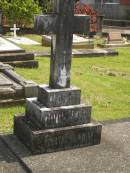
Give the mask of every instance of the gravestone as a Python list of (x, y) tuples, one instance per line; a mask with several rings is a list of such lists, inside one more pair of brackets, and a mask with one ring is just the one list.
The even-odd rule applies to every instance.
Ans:
[(51, 152), (86, 146), (96, 145), (100, 143), (102, 126), (98, 123), (90, 123), (91, 117), (91, 106), (80, 103), (81, 90), (78, 88), (70, 85), (70, 75), (71, 63), (72, 45), (73, 33), (89, 33), (89, 17), (84, 15), (78, 15), (74, 16), (74, 0), (54, 0), (54, 14), (50, 15), (43, 15), (36, 17), (35, 28), (38, 33), (52, 33), (51, 55), (50, 70), (50, 78), (49, 85), (43, 85), (39, 86), (38, 91), (38, 97), (36, 98), (27, 99), (26, 104), (26, 111), (25, 115), (15, 116), (14, 123), (14, 133), (34, 154)]
[(17, 33), (16, 32), (21, 29), (19, 28), (18, 27), (17, 29), (16, 24), (14, 24), (14, 27), (9, 29), (14, 32), (13, 33), (14, 38), (17, 38)]
[(108, 35), (108, 41), (109, 45), (111, 43), (123, 43), (123, 40), (120, 32), (110, 32)]
[(24, 67), (31, 68), (37, 68), (38, 66), (38, 60), (37, 62), (34, 58), (34, 54), (32, 53), (27, 52), (23, 49), (22, 49), (16, 45), (6, 39), (2, 37), (0, 37), (0, 62), (4, 62), (3, 63), (9, 64), (14, 67), (22, 67), (26, 68)]
[(17, 103), (21, 103), (25, 102), (25, 98), (34, 97), (38, 96), (37, 95), (38, 90), (36, 89), (38, 88), (37, 84), (32, 81), (27, 81), (21, 77), (21, 76), (17, 74), (11, 66), (7, 65), (4, 64), (0, 62), (0, 106), (3, 105), (7, 105)]
[(107, 48), (110, 47), (125, 47), (130, 46), (130, 42), (129, 44), (126, 39), (122, 37), (121, 32), (109, 32), (106, 40), (105, 43), (99, 44), (98, 45), (98, 46)]

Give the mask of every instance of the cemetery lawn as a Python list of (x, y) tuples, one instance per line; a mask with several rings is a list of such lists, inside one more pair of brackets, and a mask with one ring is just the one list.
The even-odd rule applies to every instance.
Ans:
[[(71, 81), (72, 84), (81, 88), (82, 94), (82, 102), (92, 105), (93, 110), (92, 111), (92, 119), (99, 121), (112, 120), (126, 118), (130, 117), (130, 57), (129, 48), (119, 48), (119, 56), (111, 57), (85, 58), (73, 58), (72, 62)], [(49, 58), (38, 57), (37, 59), (39, 62), (39, 69), (27, 69), (15, 68), (16, 72), (18, 73), (28, 80), (32, 80), (40, 84), (44, 83), (48, 83), (49, 77)], [(25, 109), (24, 110), (24, 106), (15, 106), (3, 108), (0, 108), (0, 133), (7, 132), (11, 132), (13, 128), (13, 117), (15, 113), (24, 113)]]

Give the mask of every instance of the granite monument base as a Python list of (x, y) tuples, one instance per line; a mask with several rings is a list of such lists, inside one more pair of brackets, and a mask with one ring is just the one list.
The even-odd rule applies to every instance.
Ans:
[(46, 153), (75, 148), (82, 147), (90, 146), (99, 144), (101, 139), (101, 132), (102, 128), (101, 124), (97, 123), (94, 124), (90, 122), (91, 120), (91, 106), (83, 104), (80, 104), (80, 97), (81, 92), (79, 88), (73, 87), (61, 89), (52, 89), (48, 87), (50, 86), (45, 85), (41, 85), (38, 89), (38, 98), (31, 98), (26, 99), (26, 108), (25, 115), (19, 116), (15, 116), (14, 121), (14, 134), (35, 154)]
[(46, 153), (58, 151), (75, 148), (84, 147), (100, 144), (101, 134), (101, 125), (99, 124), (93, 124), (91, 123), (65, 127), (59, 128), (48, 129), (44, 130), (39, 129), (38, 130), (36, 125), (29, 122), (28, 122), (24, 116), (17, 116), (19, 117), (15, 117), (14, 126), (14, 131), (15, 135), (21, 139), (24, 144), (35, 154)]

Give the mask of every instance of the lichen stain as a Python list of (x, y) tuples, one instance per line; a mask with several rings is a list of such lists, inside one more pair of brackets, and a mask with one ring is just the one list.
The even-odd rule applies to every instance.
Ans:
[(67, 72), (65, 66), (64, 64), (64, 66), (61, 70), (60, 68), (60, 76), (59, 74), (60, 77), (59, 78), (58, 85), (62, 87), (65, 87), (67, 83)]

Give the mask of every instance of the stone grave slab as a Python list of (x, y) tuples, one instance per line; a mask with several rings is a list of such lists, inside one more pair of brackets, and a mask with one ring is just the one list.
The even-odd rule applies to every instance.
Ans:
[[(80, 49), (78, 48), (85, 49), (93, 49), (94, 48), (94, 44), (93, 39), (90, 39), (79, 36), (75, 34), (73, 34), (73, 40), (72, 47), (75, 48)], [(51, 46), (51, 35), (42, 35), (42, 46)]]
[(4, 38), (2, 37), (0, 37), (0, 53), (5, 53), (5, 52), (9, 53), (14, 52), (25, 52), (23, 49), (10, 42)]
[(72, 87), (70, 83), (71, 56), (72, 54), (72, 44), (73, 34), (78, 33), (78, 34), (89, 33), (90, 17), (85, 15), (74, 15), (74, 0), (54, 0), (54, 14), (47, 15), (43, 15), (35, 17), (35, 27), (36, 31), (40, 34), (44, 34), (52, 33), (51, 55), (50, 70), (50, 76), (49, 85), (42, 85), (38, 87), (38, 95), (36, 99), (28, 99), (26, 105), (26, 110), (24, 115), (18, 116), (16, 115), (14, 119), (14, 133), (30, 150), (34, 154), (39, 154), (52, 152), (71, 149), (73, 148), (86, 147), (100, 144), (102, 127), (101, 123), (91, 123), (91, 106), (81, 104), (81, 90), (75, 87)]
[[(86, 58), (90, 57), (88, 58), (94, 57), (109, 56), (116, 56), (118, 55), (118, 51), (111, 48), (96, 48), (94, 49), (86, 49), (88, 50), (84, 49), (73, 49), (72, 51), (72, 55), (75, 59), (75, 57), (79, 57), (79, 58), (81, 57)], [(50, 51), (44, 51), (42, 52), (34, 52), (35, 56), (37, 57), (41, 56), (39, 57), (50, 57), (51, 54)]]
[(103, 123), (102, 137), (101, 144), (94, 147), (75, 149), (57, 152), (46, 154), (36, 155), (32, 155), (32, 153), (18, 139), (15, 135), (8, 135), (2, 136), (3, 139), (7, 145), (16, 155), (18, 159), (20, 159), (23, 164), (27, 167), (30, 172), (35, 173), (39, 173), (43, 172), (50, 173), (56, 172), (61, 173), (97, 173), (129, 173), (130, 167), (130, 152), (129, 148), (130, 144), (130, 119), (126, 119), (126, 120), (107, 122)]
[(123, 38), (121, 34), (121, 32), (109, 32), (107, 38), (106, 43), (102, 44), (98, 44), (99, 47), (107, 48), (110, 47), (126, 47), (130, 46), (130, 42), (129, 44), (126, 40), (123, 40)]
[(28, 38), (24, 37), (17, 37), (15, 38), (6, 38), (9, 40), (14, 43), (18, 44), (31, 45), (39, 45), (41, 44), (37, 42)]
[(16, 73), (15, 72), (11, 66), (0, 63), (0, 106), (5, 105), (17, 103), (23, 103), (27, 97), (37, 96), (37, 84), (32, 81), (27, 81), (21, 77), (21, 76)]
[(25, 52), (25, 50), (24, 50), (12, 43), (6, 39), (2, 37), (0, 37), (0, 62), (1, 62), (12, 65), (14, 67), (22, 67), (26, 68), (24, 67), (31, 68), (37, 68), (38, 66), (38, 60), (37, 62), (34, 58), (34, 54), (32, 53)]

